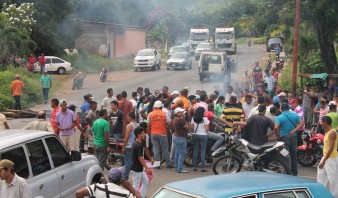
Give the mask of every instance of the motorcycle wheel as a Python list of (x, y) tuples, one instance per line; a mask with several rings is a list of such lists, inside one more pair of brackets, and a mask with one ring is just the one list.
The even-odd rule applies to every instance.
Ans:
[(241, 170), (242, 166), (242, 162), (238, 157), (234, 156), (231, 157), (227, 155), (228, 156), (223, 155), (217, 159), (213, 165), (213, 172), (215, 175), (222, 174), (239, 172)]
[[(193, 146), (192, 148), (188, 148), (188, 150), (185, 156), (184, 163), (187, 167), (192, 167), (193, 165), (193, 149), (194, 151)], [(199, 159), (198, 162), (199, 164)]]
[(107, 163), (106, 163), (105, 167), (108, 171), (109, 170), (114, 167), (119, 167), (124, 166), (124, 157), (122, 156), (117, 156), (113, 154), (109, 154), (111, 155), (108, 155)]
[(273, 155), (270, 159), (265, 162), (264, 163), (264, 169), (266, 169), (270, 171), (273, 171), (274, 173), (278, 173), (291, 175), (291, 169), (288, 162), (287, 161), (285, 157), (279, 154)]
[(302, 165), (303, 166), (307, 167), (311, 167), (316, 164), (317, 161), (315, 155), (314, 156), (313, 152), (308, 151), (304, 150), (298, 150), (297, 153), (297, 157), (298, 163)]

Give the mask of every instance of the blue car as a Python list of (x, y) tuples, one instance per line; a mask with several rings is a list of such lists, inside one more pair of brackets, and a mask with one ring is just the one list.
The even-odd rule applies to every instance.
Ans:
[(170, 183), (164, 186), (151, 197), (156, 198), (231, 198), (333, 198), (332, 194), (322, 185), (313, 181), (298, 177), (281, 174), (268, 173), (262, 172), (241, 172), (241, 173), (210, 176)]

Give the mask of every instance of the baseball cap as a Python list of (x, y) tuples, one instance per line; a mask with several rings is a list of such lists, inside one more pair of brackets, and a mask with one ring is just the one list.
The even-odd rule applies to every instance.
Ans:
[(153, 107), (156, 108), (161, 108), (162, 106), (162, 102), (161, 101), (157, 101), (155, 102)]
[(174, 110), (174, 114), (176, 114), (180, 112), (185, 112), (185, 110), (179, 107), (178, 107)]
[(171, 95), (179, 95), (180, 92), (176, 90), (172, 92)]
[(108, 179), (112, 181), (113, 182), (119, 182), (122, 178), (123, 173), (124, 171), (124, 167), (121, 167), (117, 168), (113, 168), (109, 170), (108, 175)]
[(64, 99), (61, 99), (59, 103), (60, 105), (64, 103), (68, 104), (66, 103), (68, 102)]
[(296, 98), (292, 99), (289, 103), (292, 105), (295, 103), (299, 103), (298, 100), (299, 99), (294, 99)]
[(7, 168), (13, 169), (14, 165), (14, 163), (12, 161), (5, 159), (1, 160), (0, 161), (0, 169)]
[(284, 92), (282, 92), (277, 95), (279, 96), (281, 96), (284, 97), (282, 96), (286, 97), (286, 93)]
[(73, 111), (75, 111), (76, 107), (74, 104), (70, 104), (67, 108)]
[(284, 101), (281, 105), (281, 109), (289, 109), (289, 104), (285, 102)]

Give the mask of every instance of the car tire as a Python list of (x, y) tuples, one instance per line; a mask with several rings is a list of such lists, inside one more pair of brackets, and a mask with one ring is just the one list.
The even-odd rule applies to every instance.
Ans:
[(191, 71), (192, 67), (192, 63), (191, 61), (189, 68)]
[(64, 75), (66, 71), (65, 68), (61, 67), (57, 69), (57, 73), (60, 75)]
[(200, 82), (202, 82), (204, 79), (204, 77), (202, 76), (198, 77), (200, 78)]
[(153, 65), (151, 69), (152, 71), (156, 71), (156, 65)]
[(137, 72), (138, 72), (138, 68), (134, 68), (134, 71)]

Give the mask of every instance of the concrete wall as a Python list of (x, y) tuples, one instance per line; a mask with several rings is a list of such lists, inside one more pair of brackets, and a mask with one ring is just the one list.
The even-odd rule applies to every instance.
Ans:
[(145, 48), (145, 41), (146, 35), (145, 31), (141, 30), (131, 29), (124, 29), (124, 34), (120, 34), (116, 33), (115, 41), (116, 43), (115, 53), (115, 57), (122, 57), (127, 55), (134, 54), (139, 50), (143, 48)]

